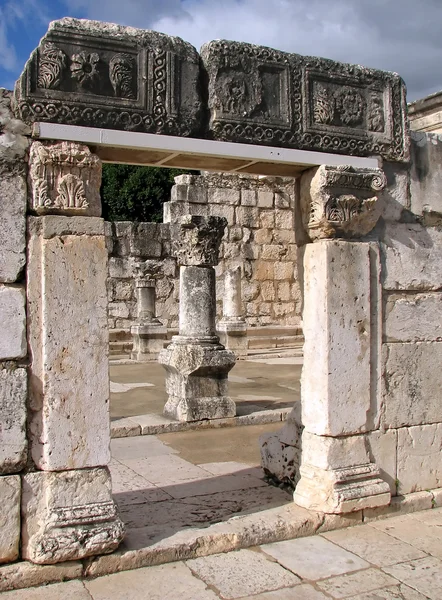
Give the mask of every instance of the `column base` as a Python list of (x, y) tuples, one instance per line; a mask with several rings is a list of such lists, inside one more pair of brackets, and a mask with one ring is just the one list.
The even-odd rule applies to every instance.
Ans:
[(391, 492), (388, 484), (379, 477), (380, 473), (376, 465), (369, 463), (361, 465), (327, 470), (309, 465), (301, 465), (300, 470), (301, 478), (294, 493), (294, 499), (295, 503), (305, 508), (326, 513), (346, 513), (388, 505), (391, 500)]
[(186, 422), (192, 421), (233, 417), (236, 413), (236, 406), (233, 400), (228, 396), (228, 373), (236, 363), (236, 356), (219, 344), (211, 344), (183, 343), (182, 337), (178, 343), (173, 342), (159, 354), (158, 362), (166, 369), (166, 391), (168, 398), (163, 412), (167, 417)]
[(217, 328), (221, 343), (228, 349), (235, 353), (238, 358), (245, 358), (247, 355), (247, 325), (243, 318), (236, 319), (226, 319), (219, 322)]
[(38, 564), (53, 564), (64, 561), (75, 560), (90, 556), (109, 553), (116, 549), (124, 537), (124, 525), (118, 515), (117, 508), (112, 498), (111, 481), (108, 468), (97, 468), (56, 472), (33, 472), (23, 476), (22, 512), (22, 557)]
[(154, 322), (150, 324), (132, 326), (131, 331), (133, 342), (133, 349), (131, 353), (131, 359), (139, 361), (146, 362), (157, 360), (159, 354), (164, 347), (164, 343), (167, 339), (167, 328), (158, 321), (157, 323)]

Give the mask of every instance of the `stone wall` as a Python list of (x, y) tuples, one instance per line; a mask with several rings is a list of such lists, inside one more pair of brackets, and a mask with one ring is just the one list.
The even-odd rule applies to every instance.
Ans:
[(442, 165), (442, 135), (414, 133), (412, 137), (412, 152), (413, 162), (410, 168), (389, 164), (384, 166), (389, 184), (387, 191), (381, 234), (382, 285), (383, 291), (382, 365), (381, 370), (382, 384), (379, 417), (380, 432), (384, 430), (382, 460), (400, 494), (442, 487), (442, 464), (440, 458), (442, 446), (442, 405), (440, 401), (442, 349)]
[(13, 118), (10, 109), (11, 93), (1, 88), (0, 93), (0, 196), (1, 216), (0, 239), (0, 321), (2, 329), (0, 337), (0, 500), (2, 508), (0, 519), (0, 563), (14, 561), (19, 554), (21, 480), (18, 474), (27, 463), (26, 417), (27, 383), (26, 359), (27, 355), (24, 270), (26, 263), (26, 210), (27, 192), (25, 155), (28, 142), (24, 135), (30, 131), (24, 124)]
[(111, 329), (129, 329), (136, 316), (134, 277), (138, 264), (143, 261), (154, 261), (157, 271), (157, 315), (168, 327), (177, 328), (178, 310), (178, 274), (175, 259), (171, 257), (169, 225), (185, 214), (224, 216), (229, 223), (220, 250), (220, 262), (216, 269), (217, 279), (218, 318), (222, 317), (222, 299), (224, 287), (224, 272), (239, 265), (242, 270), (242, 294), (246, 320), (249, 327), (271, 325), (296, 325), (300, 324), (301, 294), (296, 268), (297, 260), (297, 247), (295, 243), (294, 218), (295, 189), (294, 180), (289, 178), (268, 178), (215, 174), (206, 174), (201, 176), (183, 175), (178, 177), (171, 193), (171, 200), (164, 205), (164, 224), (119, 222), (107, 225), (107, 237), (110, 256), (109, 269), (109, 324)]

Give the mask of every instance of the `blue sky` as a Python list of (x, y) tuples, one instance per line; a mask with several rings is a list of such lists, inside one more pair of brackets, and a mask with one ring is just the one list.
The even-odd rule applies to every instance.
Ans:
[(442, 89), (442, 0), (339, 0), (5, 0), (0, 0), (0, 87), (12, 88), (30, 54), (46, 31), (49, 21), (66, 16), (95, 19), (160, 31), (181, 37), (198, 48), (205, 42), (213, 39), (224, 38), (261, 44), (287, 51), (320, 56), (398, 72), (407, 82), (409, 100), (414, 100)]

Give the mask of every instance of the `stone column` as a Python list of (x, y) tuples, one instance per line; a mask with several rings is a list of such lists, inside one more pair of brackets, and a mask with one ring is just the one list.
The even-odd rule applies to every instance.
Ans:
[(300, 419), (290, 419), (280, 434), (264, 441), (263, 456), (265, 469), (281, 473), (282, 456), (293, 456), (291, 479), (296, 485), (294, 500), (300, 506), (329, 513), (344, 513), (390, 503), (390, 486), (381, 479), (379, 470), (370, 457), (365, 433), (374, 428), (377, 394), (375, 379), (378, 337), (376, 313), (382, 308), (378, 297), (379, 267), (377, 243), (354, 241), (370, 232), (379, 217), (378, 194), (385, 185), (384, 173), (379, 170), (321, 166), (304, 174), (301, 180), (301, 201), (304, 226), (313, 243), (306, 244), (304, 258), (304, 363), (301, 381), (302, 415)]
[(227, 348), (235, 353), (238, 358), (245, 358), (247, 355), (247, 327), (242, 308), (241, 279), (241, 266), (234, 269), (226, 271), (224, 279), (223, 318), (218, 324), (218, 330), (222, 344)]
[(163, 349), (164, 342), (167, 338), (167, 329), (156, 317), (155, 279), (139, 278), (135, 282), (137, 302), (137, 324), (131, 327), (131, 331), (133, 342), (133, 349), (131, 355), (132, 360), (145, 362), (156, 360), (160, 351)]
[(101, 180), (101, 162), (86, 146), (68, 142), (48, 143), (33, 142), (30, 153), (30, 210), (36, 215), (28, 219), (28, 258), (27, 281), (28, 338), (31, 357), (30, 376), (30, 409), (28, 418), (31, 457), (36, 470), (23, 476), (22, 514), (23, 519), (22, 540), (23, 557), (37, 563), (48, 564), (113, 551), (123, 538), (124, 530), (112, 498), (110, 475), (107, 466), (110, 456), (107, 296), (107, 253), (99, 192)]
[(235, 416), (236, 410), (235, 404), (228, 395), (228, 373), (236, 363), (235, 355), (219, 343), (215, 328), (216, 306), (215, 271), (213, 267), (218, 263), (219, 246), (227, 223), (226, 219), (218, 217), (202, 217), (189, 215), (181, 218), (177, 225), (172, 226), (172, 238), (173, 250), (180, 266), (180, 292), (179, 335), (172, 338), (172, 343), (160, 353), (159, 360), (166, 370), (166, 390), (168, 397), (164, 410), (165, 415), (181, 421), (193, 421), (205, 419), (212, 419)]

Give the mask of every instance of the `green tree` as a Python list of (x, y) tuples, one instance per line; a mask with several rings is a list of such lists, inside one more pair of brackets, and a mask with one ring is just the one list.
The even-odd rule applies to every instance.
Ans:
[(104, 164), (101, 193), (104, 220), (114, 221), (161, 222), (163, 213), (163, 202), (170, 200), (170, 192), (173, 185), (175, 176), (193, 172), (186, 170), (116, 164)]

